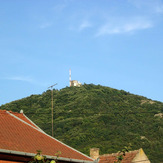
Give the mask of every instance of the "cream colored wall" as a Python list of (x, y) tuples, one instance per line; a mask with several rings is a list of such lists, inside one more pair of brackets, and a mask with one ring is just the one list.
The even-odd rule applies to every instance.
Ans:
[(76, 86), (80, 87), (81, 85), (81, 83), (76, 80), (72, 80), (71, 82), (70, 80), (70, 86)]
[(99, 148), (91, 148), (90, 151), (90, 157), (94, 159), (97, 159), (99, 156)]
[(132, 163), (140, 163), (138, 162), (143, 163), (150, 163), (149, 159), (147, 157), (144, 152), (142, 148), (138, 150), (140, 151), (138, 153), (132, 161)]

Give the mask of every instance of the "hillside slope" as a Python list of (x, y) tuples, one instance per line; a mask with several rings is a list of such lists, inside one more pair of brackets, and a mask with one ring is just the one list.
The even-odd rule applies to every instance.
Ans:
[[(132, 94), (128, 92), (98, 85), (88, 84), (90, 85), (85, 84), (81, 87), (67, 87), (60, 90), (54, 90), (54, 137), (79, 150), (89, 155), (89, 149), (92, 147), (99, 147), (101, 154), (117, 152), (125, 146), (131, 144), (133, 150), (138, 149), (142, 147), (149, 158), (154, 163), (163, 162), (163, 118), (156, 116), (159, 113), (163, 113), (163, 103), (157, 101), (153, 101), (144, 97)], [(25, 114), (47, 133), (51, 135), (51, 91), (49, 90), (40, 95), (32, 95), (29, 97), (0, 106), (0, 109), (9, 110), (19, 112), (22, 108)]]

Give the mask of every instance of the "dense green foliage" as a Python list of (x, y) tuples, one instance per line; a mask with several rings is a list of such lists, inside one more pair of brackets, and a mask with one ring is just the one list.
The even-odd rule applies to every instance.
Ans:
[[(111, 153), (116, 152), (131, 143), (133, 151), (142, 147), (149, 158), (154, 163), (163, 162), (163, 118), (154, 115), (159, 113), (163, 113), (163, 103), (157, 101), (153, 101), (144, 97), (132, 94), (128, 92), (98, 85), (88, 84), (90, 85), (85, 84), (80, 87), (67, 87), (60, 90), (54, 90), (54, 137), (75, 148), (84, 153), (89, 154), (89, 149), (93, 147), (100, 148), (100, 154)], [(25, 114), (47, 133), (51, 135), (51, 91), (49, 90), (40, 95), (32, 95), (29, 97), (0, 106), (0, 109), (9, 110), (19, 112), (22, 108)]]

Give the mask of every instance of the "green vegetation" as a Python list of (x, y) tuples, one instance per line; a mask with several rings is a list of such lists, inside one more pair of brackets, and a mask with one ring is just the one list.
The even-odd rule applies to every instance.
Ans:
[(118, 152), (118, 156), (116, 158), (117, 160), (113, 162), (116, 163), (121, 163), (124, 158), (124, 157), (126, 154), (126, 152), (129, 152), (130, 146), (128, 147), (125, 146), (122, 150)]
[(41, 153), (43, 152), (39, 150), (37, 150), (37, 154), (34, 156), (33, 161), (29, 161), (29, 163), (57, 163), (58, 162), (58, 158), (61, 153), (60, 151), (57, 152), (52, 159), (47, 159), (45, 155), (44, 157)]
[[(132, 143), (132, 151), (142, 147), (145, 152), (152, 163), (156, 163), (163, 162), (163, 118), (154, 115), (159, 113), (163, 113), (163, 103), (157, 101), (153, 101), (144, 97), (132, 94), (123, 90), (118, 90), (98, 85), (88, 84), (90, 85), (85, 84), (80, 87), (67, 87), (60, 90), (54, 90), (54, 137), (88, 155), (89, 155), (89, 149), (94, 147), (100, 148), (100, 154), (103, 154), (116, 152)], [(29, 97), (0, 106), (0, 109), (18, 112), (23, 109), (25, 114), (41, 128), (50, 135), (51, 133), (51, 91), (49, 90), (40, 95), (32, 95)]]

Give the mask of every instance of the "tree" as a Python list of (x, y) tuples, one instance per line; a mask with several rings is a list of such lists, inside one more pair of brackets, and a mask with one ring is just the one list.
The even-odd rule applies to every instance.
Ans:
[(61, 153), (60, 151), (56, 151), (58, 152), (56, 153), (54, 158), (52, 158), (52, 160), (47, 159), (45, 155), (44, 157), (41, 153), (42, 153), (41, 150), (37, 150), (37, 154), (34, 156), (33, 161), (28, 162), (31, 163), (56, 163), (58, 159), (58, 158)]

